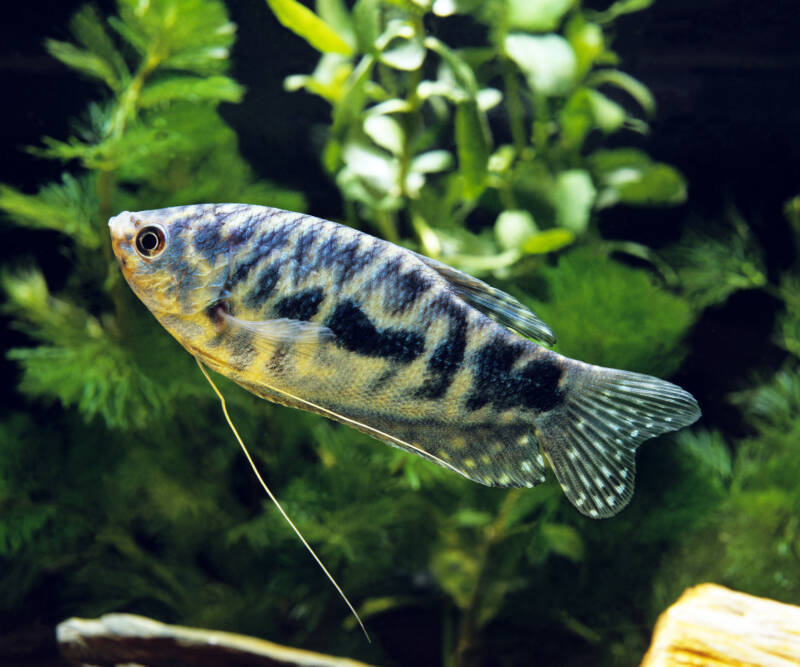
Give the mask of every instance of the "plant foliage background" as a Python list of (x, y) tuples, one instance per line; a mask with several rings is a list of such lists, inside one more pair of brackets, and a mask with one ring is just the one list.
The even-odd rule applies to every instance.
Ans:
[[(4, 403), (0, 412), (0, 653), (19, 659), (45, 649), (36, 643), (62, 618), (128, 610), (176, 623), (225, 629), (381, 664), (491, 664), (636, 665), (647, 647), (654, 619), (686, 587), (706, 580), (796, 604), (800, 596), (800, 368), (800, 204), (795, 145), (781, 146), (784, 171), (740, 188), (731, 171), (707, 172), (737, 150), (761, 155), (782, 141), (765, 135), (757, 146), (719, 126), (725, 142), (670, 108), (626, 68), (625, 41), (646, 51), (636, 32), (667, 33), (675, 28), (649, 0), (580, 3), (576, 0), (343, 0), (242, 2), (215, 0), (121, 0), (72, 7), (68, 26), (40, 17), (50, 69), (62, 84), (51, 92), (28, 75), (3, 131), (23, 170), (6, 172), (0, 191), (3, 311), (9, 329)], [(531, 491), (486, 489), (325, 420), (265, 403), (224, 382), (234, 417), (276, 493), (363, 615), (375, 641), (366, 645), (334, 591), (262, 495), (224, 424), (213, 396), (195, 366), (128, 291), (110, 254), (105, 221), (116, 212), (206, 201), (238, 201), (309, 211), (388, 238), (479, 275), (529, 302), (559, 336), (558, 351), (583, 360), (675, 378), (698, 396), (706, 416), (695, 428), (646, 444), (640, 453), (638, 490), (630, 507), (611, 521), (593, 522), (575, 513), (552, 482)], [(710, 118), (728, 101), (718, 96), (696, 112)], [(27, 31), (11, 47), (36, 54)], [(708, 11), (726, 12), (722, 1), (708, 4)]]

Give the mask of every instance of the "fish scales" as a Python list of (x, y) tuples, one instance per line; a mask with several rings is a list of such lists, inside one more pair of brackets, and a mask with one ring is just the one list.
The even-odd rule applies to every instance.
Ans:
[(644, 439), (693, 423), (700, 412), (689, 393), (657, 378), (594, 366), (564, 357), (516, 333), (552, 341), (551, 331), (517, 300), (461, 272), (375, 237), (323, 219), (265, 207), (236, 204), (208, 204), (120, 214), (109, 221), (114, 250), (127, 281), (159, 321), (191, 354), (252, 392), (271, 401), (323, 414), (454, 470), (475, 481), (496, 486), (533, 486), (544, 481), (547, 459), (571, 503), (591, 517), (612, 516), (630, 500), (633, 487), (635, 447)]

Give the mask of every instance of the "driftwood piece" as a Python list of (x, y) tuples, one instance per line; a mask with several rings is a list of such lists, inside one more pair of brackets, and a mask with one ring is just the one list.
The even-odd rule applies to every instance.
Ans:
[(712, 584), (703, 584), (686, 590), (678, 601), (662, 613), (656, 625), (651, 646), (640, 667), (800, 667), (800, 607), (782, 603), (737, 592)]
[(62, 655), (75, 665), (144, 665), (151, 667), (183, 665), (247, 667), (367, 667), (364, 663), (280, 645), (261, 639), (225, 632), (169, 625), (145, 617), (129, 614), (108, 614), (96, 619), (71, 618), (60, 623), (55, 630)]

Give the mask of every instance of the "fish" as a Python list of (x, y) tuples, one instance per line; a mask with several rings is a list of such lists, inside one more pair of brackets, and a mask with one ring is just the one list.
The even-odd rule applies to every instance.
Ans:
[(695, 397), (676, 385), (648, 375), (594, 365), (560, 355), (547, 347), (556, 341), (550, 327), (514, 297), (444, 263), (341, 224), (308, 215), (263, 206), (230, 203), (190, 205), (134, 212), (124, 211), (108, 220), (113, 250), (127, 283), (160, 323), (194, 358), (258, 396), (276, 403), (313, 412), (345, 424), (487, 486), (530, 488), (544, 483), (549, 465), (569, 502), (583, 515), (599, 519), (613, 516), (630, 502), (634, 488), (636, 448), (645, 440), (693, 424), (701, 414)]

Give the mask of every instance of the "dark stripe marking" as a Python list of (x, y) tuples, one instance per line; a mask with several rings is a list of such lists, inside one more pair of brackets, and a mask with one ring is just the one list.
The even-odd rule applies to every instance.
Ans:
[(380, 243), (376, 240), (372, 240), (363, 248), (359, 238), (353, 239), (340, 247), (338, 243), (338, 235), (333, 235), (325, 244), (326, 255), (320, 259), (325, 266), (336, 266), (338, 274), (338, 279), (342, 284), (350, 281), (370, 265), (381, 251)]
[(424, 350), (424, 337), (418, 333), (401, 329), (377, 329), (364, 312), (354, 302), (347, 300), (338, 305), (326, 323), (336, 336), (340, 345), (346, 349), (367, 356), (388, 358), (404, 363), (408, 363), (419, 357)]
[(564, 371), (555, 362), (548, 360), (533, 360), (516, 373), (511, 371), (512, 366), (522, 353), (526, 343), (521, 341), (509, 343), (496, 339), (476, 353), (476, 357), (472, 391), (466, 401), (466, 408), (474, 411), (491, 403), (498, 411), (520, 406), (541, 412), (547, 412), (564, 401), (564, 393), (558, 384)]
[(321, 288), (311, 288), (286, 297), (281, 298), (274, 306), (274, 311), (278, 317), (304, 321), (308, 321), (318, 312), (320, 304), (325, 300), (325, 291)]
[(560, 388), (559, 383), (563, 374), (563, 369), (553, 361), (545, 360), (535, 360), (528, 363), (519, 373), (519, 392), (522, 398), (522, 403), (530, 409), (541, 412), (547, 412), (562, 403), (564, 399), (564, 390)]
[(415, 391), (415, 397), (426, 399), (439, 399), (445, 395), (452, 382), (455, 375), (462, 365), (467, 344), (466, 333), (466, 316), (463, 308), (454, 303), (451, 298), (439, 299), (431, 305), (437, 317), (447, 316), (450, 320), (448, 338), (437, 346), (428, 361), (425, 382)]
[(210, 262), (215, 255), (219, 252), (222, 239), (220, 234), (227, 216), (221, 217), (215, 216), (193, 232), (192, 241), (195, 250), (206, 258)]
[(243, 299), (246, 306), (256, 309), (262, 307), (266, 301), (271, 295), (280, 277), (281, 268), (278, 263), (274, 263), (263, 268), (257, 277), (253, 288)]
[(238, 284), (247, 280), (253, 268), (274, 251), (282, 249), (286, 244), (293, 227), (289, 225), (281, 225), (265, 231), (258, 238), (248, 253), (240, 260), (232, 271), (228, 283), (229, 290), (233, 288)]
[[(248, 243), (266, 220), (272, 217), (273, 213), (260, 211), (258, 214), (251, 214), (245, 219), (234, 226), (229, 232), (227, 238), (227, 249), (236, 250)], [(231, 214), (239, 213), (244, 208), (251, 208), (246, 206), (242, 206), (234, 210)]]
[(402, 271), (403, 262), (402, 257), (394, 257), (384, 264), (376, 274), (385, 287), (385, 297), (384, 306), (391, 314), (402, 313), (415, 304), (418, 299), (433, 286), (433, 281), (422, 273), (422, 269), (414, 268), (406, 272)]
[(250, 238), (254, 230), (254, 225), (252, 216), (241, 222), (228, 231), (227, 237), (223, 238), (221, 233), (228, 219), (242, 210), (241, 205), (223, 213), (217, 213), (219, 207), (214, 206), (210, 219), (206, 219), (205, 223), (192, 231), (192, 240), (195, 250), (204, 256), (208, 261), (212, 261), (219, 252), (237, 247), (243, 242)]
[(294, 278), (295, 284), (299, 283), (304, 279), (311, 269), (310, 262), (306, 261), (307, 257), (319, 234), (319, 229), (317, 225), (312, 224), (310, 228), (300, 234), (299, 238), (295, 241), (293, 257), (294, 261)]

